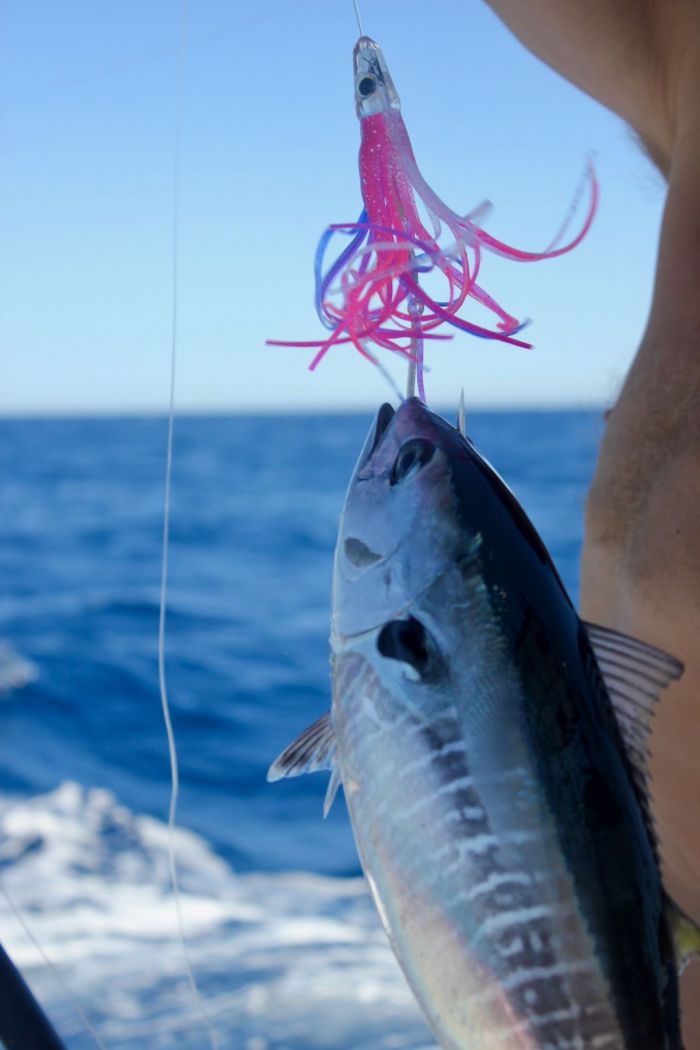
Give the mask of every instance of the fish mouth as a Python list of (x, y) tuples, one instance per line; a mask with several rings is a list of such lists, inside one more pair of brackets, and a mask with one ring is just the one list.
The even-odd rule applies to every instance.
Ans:
[(368, 458), (375, 452), (382, 440), (388, 429), (389, 425), (396, 414), (392, 406), (388, 403), (384, 403), (380, 408), (377, 415), (372, 445), (369, 453)]
[[(404, 399), (396, 410), (388, 403), (381, 404), (356, 465), (352, 482), (363, 482), (391, 470), (389, 460), (393, 452), (400, 453), (403, 445), (423, 443), (423, 454), (427, 453), (428, 442), (435, 449), (440, 449), (449, 457), (462, 458), (474, 451), (473, 443), (454, 426), (432, 411), (417, 397)], [(389, 437), (396, 448), (387, 448)]]
[(432, 413), (418, 397), (405, 399), (396, 410), (387, 402), (381, 405), (359, 458), (353, 480), (357, 482), (365, 482), (380, 474), (390, 471), (389, 451), (384, 455), (388, 437), (392, 435), (396, 443), (398, 452), (401, 446), (410, 442), (429, 442), (436, 448), (441, 447), (444, 436), (439, 428), (454, 429)]
[(365, 480), (371, 475), (367, 469), (369, 462), (377, 451), (385, 436), (393, 419), (396, 414), (394, 408), (388, 403), (383, 403), (379, 409), (373, 426), (367, 438), (356, 467), (356, 480)]

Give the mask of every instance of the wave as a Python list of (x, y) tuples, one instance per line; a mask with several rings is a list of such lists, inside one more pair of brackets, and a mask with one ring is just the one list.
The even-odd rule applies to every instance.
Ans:
[[(43, 962), (12, 911), (14, 905), (109, 1047), (181, 1047), (201, 1050), (207, 1040), (185, 981), (168, 870), (166, 825), (154, 818), (129, 811), (109, 792), (66, 781), (53, 792), (28, 799), (0, 798), (0, 879), (0, 926), (5, 944), (71, 1049), (82, 1050), (94, 1045), (53, 972)], [(381, 930), (362, 878), (331, 878), (300, 872), (237, 875), (200, 837), (180, 827), (175, 834), (188, 951), (221, 1047), (237, 1050), (356, 1050), (370, 1046), (384, 1050), (414, 1050), (434, 1046)]]
[(22, 657), (8, 641), (0, 639), (0, 697), (5, 695), (17, 689), (21, 689), (32, 682), (36, 681), (39, 676), (38, 668), (33, 662)]

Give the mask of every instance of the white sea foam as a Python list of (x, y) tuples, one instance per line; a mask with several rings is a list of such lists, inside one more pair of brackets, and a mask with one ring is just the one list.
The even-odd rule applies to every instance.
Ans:
[[(194, 967), (223, 1046), (236, 1050), (358, 1050), (362, 1047), (413, 1050), (433, 1045), (381, 930), (363, 879), (327, 879), (306, 873), (236, 875), (198, 836), (179, 828), (176, 839), (185, 926)], [(184, 1047), (201, 1049), (205, 1040), (185, 984), (168, 870), (166, 825), (150, 817), (133, 814), (107, 792), (66, 782), (54, 792), (28, 800), (0, 799), (0, 876), (8, 894), (97, 1027), (108, 1047)], [(71, 1047), (82, 1050), (93, 1044), (6, 902), (0, 895), (0, 936)]]

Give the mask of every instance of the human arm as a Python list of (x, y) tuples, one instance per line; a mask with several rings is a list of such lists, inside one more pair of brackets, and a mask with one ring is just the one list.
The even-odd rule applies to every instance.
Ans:
[[(535, 54), (631, 124), (669, 183), (651, 309), (642, 341), (606, 427), (588, 500), (581, 580), (581, 615), (626, 632), (669, 651), (685, 663), (684, 677), (665, 693), (654, 724), (651, 746), (652, 804), (659, 833), (665, 885), (670, 895), (696, 922), (700, 922), (700, 108), (700, 0), (489, 0), (491, 7)], [(686, 1050), (700, 1048), (700, 963), (685, 973), (682, 986)]]

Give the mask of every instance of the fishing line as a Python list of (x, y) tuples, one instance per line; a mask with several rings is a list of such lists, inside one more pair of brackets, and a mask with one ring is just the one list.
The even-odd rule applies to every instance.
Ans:
[(410, 360), (408, 369), (406, 399), (412, 399), (415, 395), (416, 371), (416, 364), (414, 360)]
[(158, 674), (161, 703), (167, 738), (171, 778), (171, 789), (167, 833), (167, 844), (169, 871), (176, 911), (179, 941), (188, 983), (202, 1021), (207, 1031), (212, 1050), (217, 1050), (218, 1041), (195, 978), (186, 941), (174, 838), (179, 792), (179, 764), (168, 695), (165, 665), (165, 635), (169, 566), (169, 541), (171, 509), (174, 421), (178, 330), (180, 162), (182, 122), (182, 96), (188, 9), (188, 0), (182, 0), (180, 34), (177, 62), (176, 85), (176, 112), (174, 142), (172, 203), (172, 242), (170, 380), (166, 459), (158, 639)]
[(357, 0), (353, 0), (353, 5), (359, 32), (361, 38), (364, 34), (360, 16), (358, 4)]
[(52, 961), (27, 923), (18, 907), (3, 882), (0, 881), (0, 891), (14, 917), (22, 929), (25, 935), (35, 948), (63, 994), (64, 998), (71, 1006), (99, 1050), (107, 1050), (107, 1047), (90, 1021), (81, 1005), (57, 965)]
[(362, 341), (364, 351), (371, 362), (379, 371), (391, 389), (393, 394), (397, 399), (398, 403), (404, 402), (404, 397), (400, 389), (391, 374), (374, 353), (369, 350), (366, 342)]

